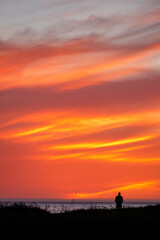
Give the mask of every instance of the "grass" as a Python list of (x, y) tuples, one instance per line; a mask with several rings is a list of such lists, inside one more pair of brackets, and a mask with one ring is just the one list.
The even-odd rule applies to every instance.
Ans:
[(160, 205), (137, 208), (124, 208), (120, 210), (113, 209), (109, 210), (105, 209), (101, 209), (79, 210), (57, 214), (53, 214), (34, 205), (27, 206), (21, 202), (20, 204), (6, 205), (0, 205), (0, 240), (18, 239), (25, 240), (43, 239), (47, 240), (54, 239), (84, 239), (110, 239), (108, 240), (116, 239), (125, 239), (129, 240), (136, 239), (156, 239), (159, 234), (160, 224)]

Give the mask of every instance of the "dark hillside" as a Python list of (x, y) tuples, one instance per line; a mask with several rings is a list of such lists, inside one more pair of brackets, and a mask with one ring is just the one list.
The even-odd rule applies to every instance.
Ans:
[(0, 206), (0, 217), (1, 235), (0, 239), (4, 240), (13, 239), (29, 240), (36, 239), (93, 239), (93, 237), (96, 239), (142, 239), (155, 239), (159, 235), (160, 225), (160, 205), (141, 208), (126, 208), (119, 210), (114, 209), (110, 210), (102, 209), (80, 210), (58, 214), (52, 214), (44, 210), (31, 206), (27, 206), (23, 204), (15, 204), (12, 206)]

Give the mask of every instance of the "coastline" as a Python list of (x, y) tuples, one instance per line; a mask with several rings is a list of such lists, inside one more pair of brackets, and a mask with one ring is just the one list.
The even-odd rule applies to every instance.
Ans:
[[(15, 203), (20, 204), (18, 203), (23, 203), (29, 206), (31, 205), (39, 207), (39, 208), (48, 210), (51, 213), (61, 213), (67, 211), (71, 211), (85, 209), (83, 210), (96, 209), (115, 209), (116, 207), (114, 200), (106, 199), (108, 200), (100, 199), (102, 200), (92, 199), (91, 200), (85, 199), (67, 199), (69, 200), (63, 199), (0, 199), (0, 203), (5, 204), (11, 205)], [(160, 204), (160, 201), (156, 200), (125, 200), (122, 207), (125, 208), (133, 208), (150, 206), (154, 206), (158, 204)]]

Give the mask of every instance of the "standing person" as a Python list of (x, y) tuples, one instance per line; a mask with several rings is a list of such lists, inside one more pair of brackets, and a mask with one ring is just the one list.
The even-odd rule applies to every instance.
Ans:
[(121, 193), (119, 192), (115, 199), (116, 204), (116, 208), (119, 209), (121, 209), (122, 208), (123, 198), (121, 195)]

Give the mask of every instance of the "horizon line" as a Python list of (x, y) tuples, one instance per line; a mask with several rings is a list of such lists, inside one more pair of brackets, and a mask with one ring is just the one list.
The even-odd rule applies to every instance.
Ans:
[[(32, 202), (37, 201), (43, 202), (46, 201), (52, 202), (51, 201), (57, 202), (55, 201), (60, 202), (85, 202), (83, 201), (88, 202), (103, 202), (107, 201), (110, 202), (114, 202), (114, 198), (112, 199), (107, 198), (103, 199), (105, 198), (98, 199), (92, 198), (94, 199), (84, 199), (86, 198), (80, 199), (73, 199), (57, 198), (0, 198), (0, 202), (3, 201), (34, 201)], [(151, 199), (145, 198), (147, 199), (138, 198), (140, 199), (136, 198), (128, 198), (124, 199), (124, 202), (134, 201), (135, 202), (140, 202), (138, 201), (145, 202), (160, 202), (160, 199)]]

